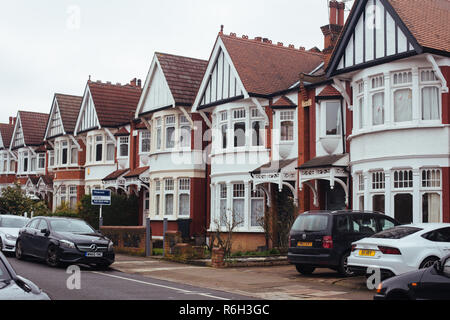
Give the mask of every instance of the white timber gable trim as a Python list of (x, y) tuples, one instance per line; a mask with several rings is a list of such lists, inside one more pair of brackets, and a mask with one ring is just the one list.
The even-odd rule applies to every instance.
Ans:
[(53, 102), (45, 134), (44, 139), (45, 140), (52, 137), (65, 134), (65, 129), (62, 121), (60, 109), (55, 95)]
[(389, 59), (393, 59), (415, 54), (421, 54), (423, 50), (404, 23), (387, 0), (360, 0), (355, 9), (355, 14), (351, 16), (347, 27), (337, 48), (336, 54), (331, 63), (329, 73), (339, 74), (366, 64), (371, 63), (382, 62)]
[(159, 61), (156, 54), (155, 54), (149, 71), (144, 85), (144, 90), (139, 102), (138, 106), (136, 110), (135, 118), (139, 118), (140, 114), (151, 112), (166, 107), (175, 107), (175, 101)]
[(249, 98), (249, 95), (244, 86), (229, 54), (223, 42), (219, 36), (218, 38), (199, 90), (193, 106), (193, 112), (197, 112), (197, 110), (203, 106), (229, 99), (241, 96), (245, 99)]
[(4, 147), (3, 137), (2, 136), (0, 131), (0, 149), (3, 149)]
[(87, 84), (83, 99), (82, 106), (78, 115), (78, 116), (75, 128), (75, 136), (80, 132), (86, 131), (92, 129), (100, 129), (101, 127), (98, 119), (97, 112), (88, 86)]
[(24, 138), (22, 123), (21, 125), (20, 111), (17, 115), (17, 117), (12, 136), (10, 146), (10, 150), (23, 146), (26, 146)]

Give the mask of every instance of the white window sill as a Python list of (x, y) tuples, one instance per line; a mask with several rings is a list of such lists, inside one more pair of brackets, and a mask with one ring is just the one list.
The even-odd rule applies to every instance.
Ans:
[(223, 149), (214, 150), (211, 152), (211, 156), (216, 156), (228, 154), (244, 153), (249, 152), (267, 152), (270, 150), (265, 147), (266, 146), (263, 146), (259, 147), (242, 147)]
[(402, 130), (417, 129), (438, 128), (442, 128), (450, 126), (448, 125), (442, 124), (441, 121), (437, 122), (427, 122), (415, 123), (409, 122), (404, 124), (400, 123), (395, 124), (388, 126), (385, 125), (375, 126), (374, 127), (355, 131), (348, 137), (349, 140), (353, 139), (353, 138), (369, 134), (384, 132), (391, 131)]

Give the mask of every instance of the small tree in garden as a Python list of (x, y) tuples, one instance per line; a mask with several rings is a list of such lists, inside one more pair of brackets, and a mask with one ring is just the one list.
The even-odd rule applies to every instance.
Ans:
[(46, 205), (43, 201), (36, 201), (29, 198), (18, 183), (13, 186), (9, 186), (3, 190), (2, 194), (0, 198), (0, 208), (2, 208), (3, 213), (9, 213), (14, 215), (18, 215), (23, 216), (26, 212), (30, 216), (32, 212), (37, 215), (41, 215), (48, 212), (48, 209)]
[(212, 248), (215, 244), (224, 251), (224, 255), (226, 258), (230, 257), (233, 243), (233, 235), (237, 227), (243, 223), (244, 219), (236, 215), (235, 211), (229, 210), (230, 216), (223, 219), (214, 219), (214, 232), (211, 237)]

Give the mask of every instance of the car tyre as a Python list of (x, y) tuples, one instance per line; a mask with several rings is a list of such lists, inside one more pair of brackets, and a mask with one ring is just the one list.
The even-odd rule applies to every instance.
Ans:
[(316, 268), (312, 266), (302, 265), (295, 265), (296, 269), (300, 274), (305, 275), (309, 275), (313, 273), (315, 269)]
[(340, 275), (344, 277), (349, 277), (354, 276), (354, 272), (352, 272), (349, 270), (347, 260), (348, 262), (348, 257), (350, 256), (350, 252), (345, 252), (347, 253), (344, 253), (340, 260), (340, 262), (339, 266), (337, 270)]
[(57, 253), (57, 249), (56, 246), (52, 245), (50, 245), (47, 250), (47, 254), (46, 261), (47, 265), (48, 265), (55, 268), (60, 266), (59, 258)]
[(433, 266), (435, 262), (439, 260), (439, 258), (435, 257), (428, 257), (420, 264), (419, 269), (422, 269), (427, 268)]
[(15, 254), (16, 258), (19, 260), (24, 260), (25, 256), (23, 250), (23, 249), (21, 241), (19, 241), (16, 243)]

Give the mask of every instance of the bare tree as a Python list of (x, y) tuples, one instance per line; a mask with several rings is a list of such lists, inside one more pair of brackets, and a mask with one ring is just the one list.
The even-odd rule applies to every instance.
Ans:
[(214, 246), (214, 243), (217, 243), (217, 246), (224, 251), (224, 255), (227, 259), (231, 254), (233, 242), (233, 235), (236, 229), (244, 222), (243, 218), (238, 216), (233, 210), (227, 210), (231, 214), (214, 220), (214, 227), (213, 234), (211, 240), (211, 246)]

